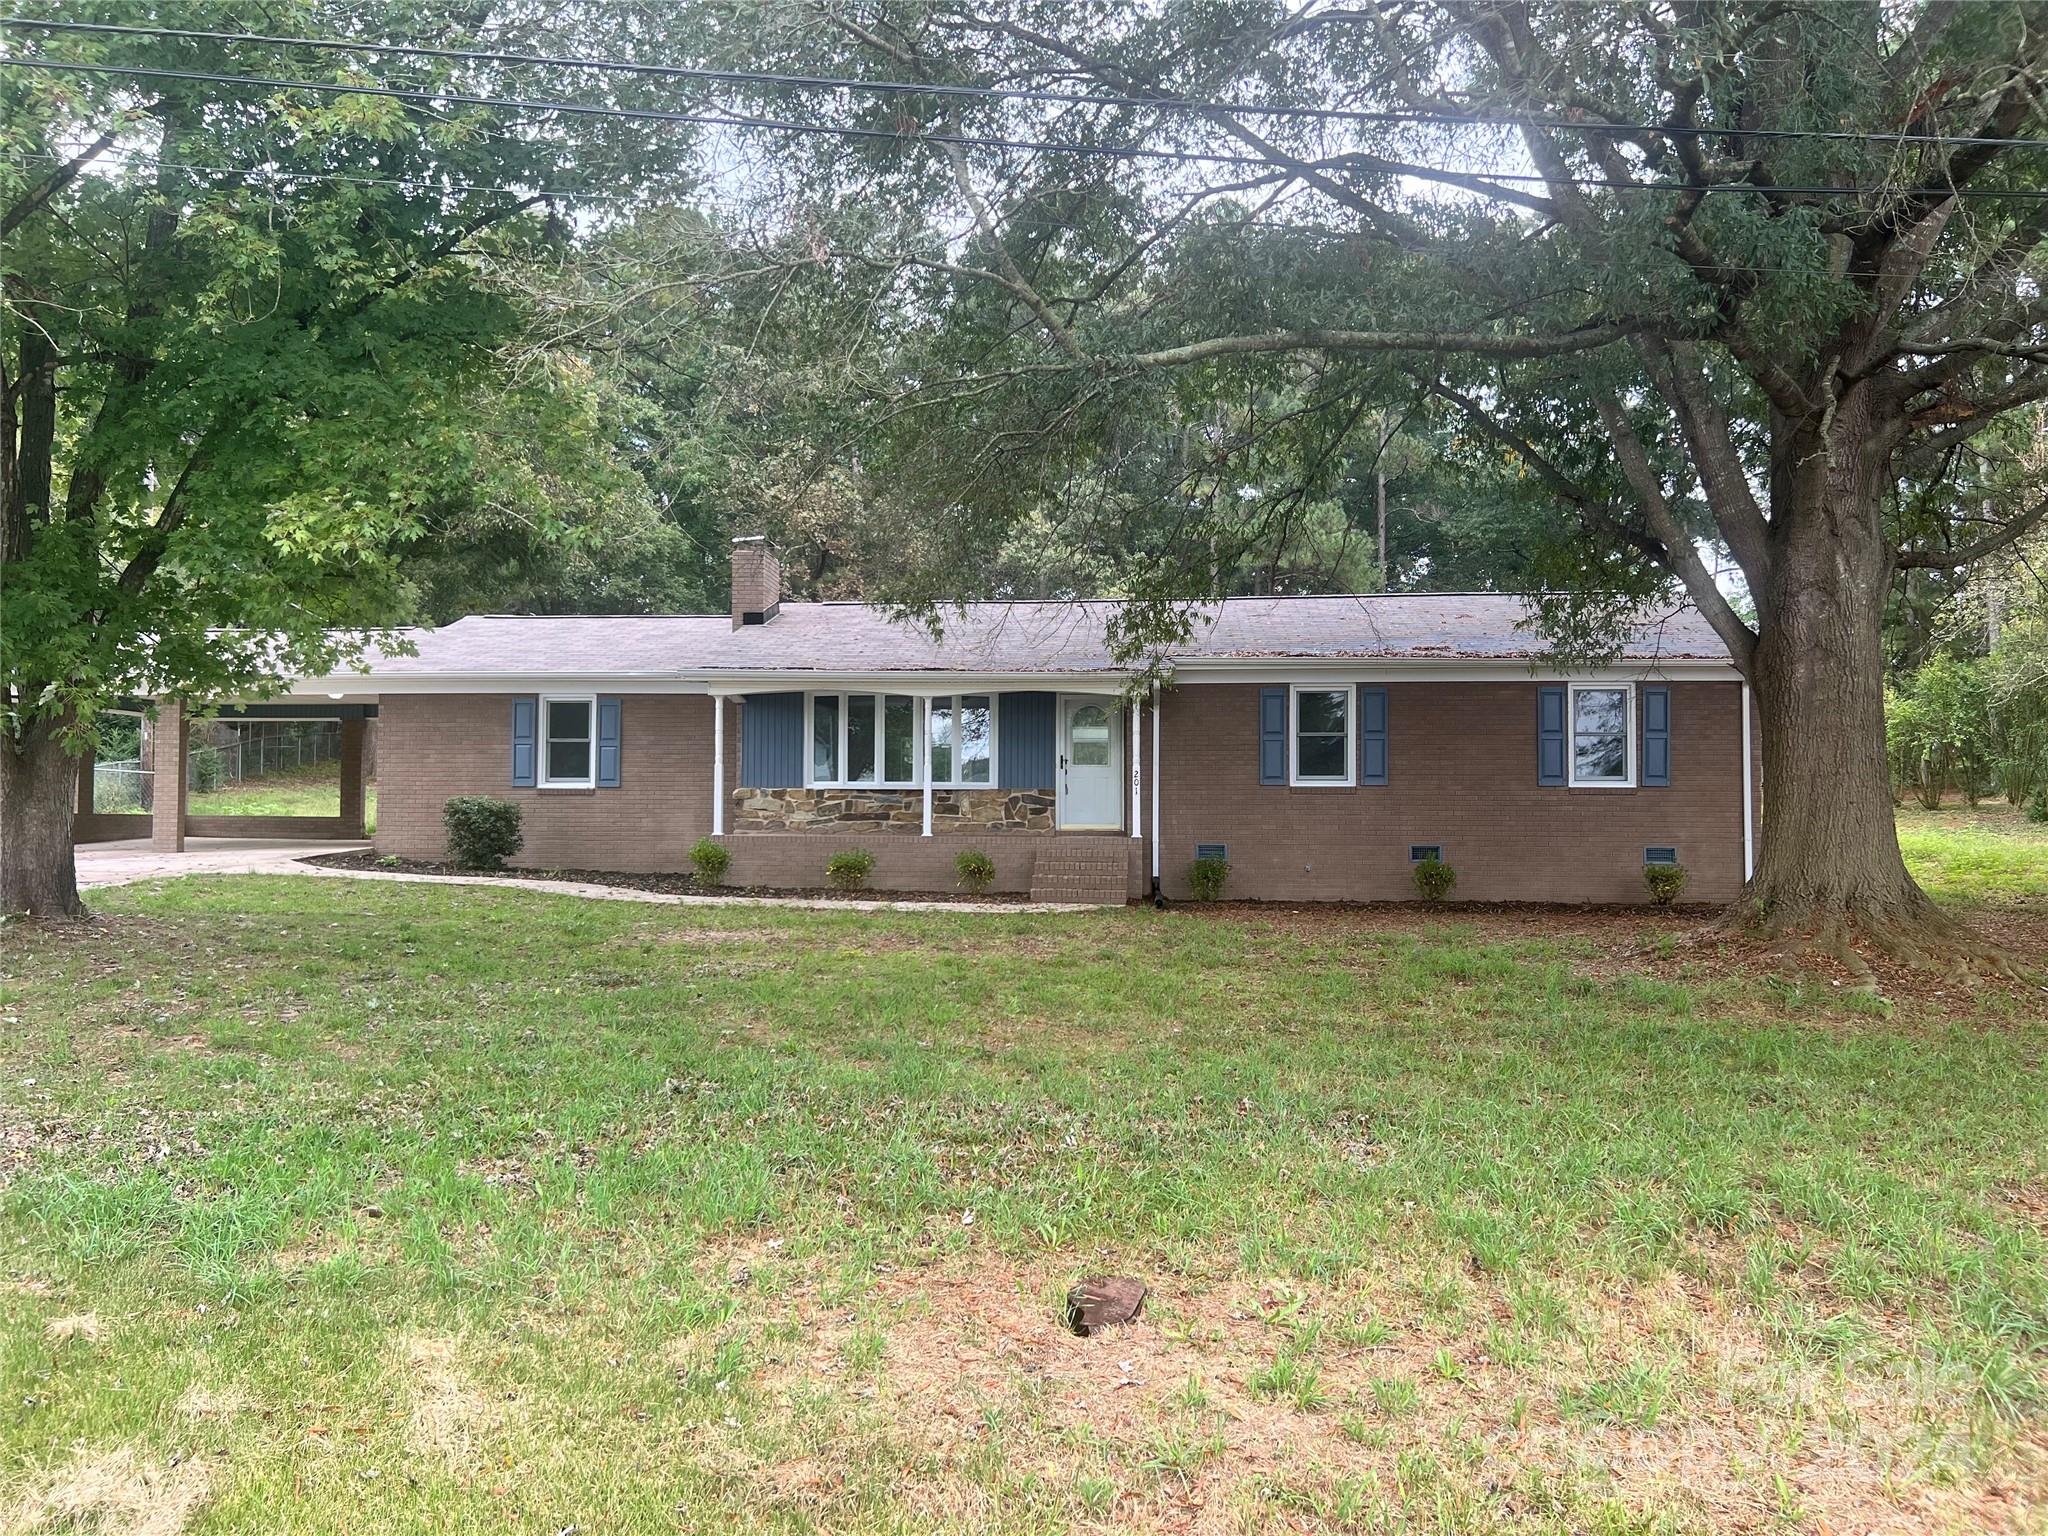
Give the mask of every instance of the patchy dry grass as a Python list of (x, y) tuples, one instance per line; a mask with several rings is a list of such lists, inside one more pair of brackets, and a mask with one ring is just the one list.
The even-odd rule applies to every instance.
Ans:
[[(2015, 989), (1872, 1003), (1810, 980), (1733, 977), (1659, 918), (1542, 925), (1523, 913), (1382, 920), (1370, 914), (881, 915), (652, 908), (463, 888), (234, 878), (108, 892), (104, 920), (82, 931), (13, 930), (0, 953), (0, 1512), (9, 1530), (997, 1530), (1611, 1532), (2040, 1530), (2048, 1516), (2048, 1113), (2042, 1008)], [(1085, 1341), (1059, 1326), (1065, 1288), (1103, 1271), (1143, 1276), (1153, 1291), (1137, 1323)]]

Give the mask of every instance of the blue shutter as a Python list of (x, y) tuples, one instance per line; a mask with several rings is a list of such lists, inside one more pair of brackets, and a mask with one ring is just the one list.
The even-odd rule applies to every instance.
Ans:
[(619, 787), (621, 782), (622, 732), (622, 699), (615, 697), (600, 697), (597, 702), (596, 737), (596, 783), (599, 788)]
[(804, 694), (795, 692), (745, 694), (740, 717), (741, 734), (740, 786), (750, 788), (800, 788), (805, 784), (807, 726)]
[(1567, 781), (1567, 689), (1563, 686), (1544, 685), (1538, 688), (1538, 781), (1540, 785), (1564, 785)]
[(511, 782), (513, 787), (532, 787), (536, 786), (538, 700), (534, 697), (515, 697), (512, 701), (512, 747)]
[(997, 694), (996, 787), (1007, 789), (1051, 791), (1057, 783), (1057, 695), (1050, 691), (1014, 691)]
[(1360, 726), (1360, 760), (1359, 783), (1366, 785), (1383, 785), (1388, 783), (1388, 690), (1383, 687), (1363, 687), (1359, 691), (1361, 713)]
[(1642, 749), (1643, 757), (1641, 783), (1646, 786), (1664, 787), (1670, 785), (1670, 689), (1665, 686), (1655, 686), (1642, 689), (1643, 731)]
[(1259, 692), (1259, 775), (1261, 784), (1285, 784), (1287, 780), (1287, 723), (1288, 711), (1287, 690), (1283, 687), (1264, 687)]

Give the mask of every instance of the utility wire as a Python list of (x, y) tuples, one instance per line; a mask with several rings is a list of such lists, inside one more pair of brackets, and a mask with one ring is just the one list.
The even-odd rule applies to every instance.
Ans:
[(1177, 96), (1061, 92), (1048, 89), (840, 77), (657, 64), (605, 58), (462, 49), (344, 39), (61, 21), (8, 15), (0, 23), (11, 28), (389, 54), (456, 61), (572, 69), (807, 90), (859, 91), (969, 99), (1126, 108), (1397, 126), (1530, 128), (1604, 135), (1646, 133), (1669, 136), (1975, 147), (2048, 149), (2048, 138), (1954, 135), (1910, 131), (1798, 129), (1594, 121), (1560, 118), (1424, 112), (1200, 100)]
[[(119, 150), (124, 162), (133, 164), (145, 156), (150, 166), (195, 174), (259, 178), (273, 176), (306, 182), (390, 187), (424, 192), (492, 194), (563, 201), (575, 200), (636, 207), (648, 205), (648, 198), (580, 189), (496, 182), (451, 181), (431, 177), (377, 177), (343, 172), (300, 170), (277, 164), (229, 166), (162, 160), (145, 151)], [(1260, 230), (1343, 242), (1360, 238), (1359, 231), (1322, 224), (1269, 219), (1227, 220), (1223, 228)], [(1716, 263), (1717, 271), (1776, 276), (1802, 269), (1791, 267)], [(0, 153), (0, 160), (56, 165), (68, 163), (67, 155), (36, 152)], [(260, 188), (261, 181), (251, 181), (250, 186)]]
[[(938, 133), (903, 134), (889, 129), (803, 122), (746, 115), (609, 106), (581, 102), (472, 95), (434, 88), (309, 81), (202, 71), (81, 63), (30, 58), (0, 59), (0, 67), (232, 85), (273, 90), (382, 97), (411, 101), (689, 125), (763, 129), (776, 132), (884, 141), (902, 146), (948, 144), (961, 147), (1019, 149), (1042, 153), (1156, 162), (1209, 164), (1273, 171), (1365, 169), (1384, 174), (1443, 180), (1450, 185), (1484, 182), (1548, 186), (1552, 179), (1542, 174), (1405, 165), (1362, 152), (1345, 152), (1310, 161), (1219, 152), (1171, 150), (1135, 145), (1108, 145)], [(1587, 189), (1700, 195), (1742, 193), (1788, 197), (1862, 197), (1888, 189), (1725, 182), (1699, 186), (1678, 182), (1645, 182), (1603, 177), (1572, 177), (1568, 184)], [(2012, 189), (1968, 187), (1947, 189), (1947, 196), (1961, 199), (2048, 200), (2048, 188)]]

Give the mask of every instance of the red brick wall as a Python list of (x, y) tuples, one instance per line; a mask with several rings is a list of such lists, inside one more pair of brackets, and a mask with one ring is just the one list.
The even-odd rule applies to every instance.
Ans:
[[(1257, 783), (1257, 685), (1191, 684), (1165, 693), (1163, 887), (1182, 897), (1195, 842), (1228, 842), (1234, 868), (1228, 895), (1266, 899), (1411, 899), (1410, 843), (1440, 843), (1458, 875), (1458, 899), (1629, 902), (1646, 899), (1640, 871), (1644, 845), (1674, 843), (1692, 876), (1687, 899), (1732, 900), (1741, 882), (1739, 690), (1734, 683), (1673, 683), (1673, 785), (1663, 789), (1575, 790), (1535, 784), (1535, 682), (1390, 685), (1390, 784), (1346, 789), (1298, 789)], [(446, 852), (440, 807), (451, 794), (494, 794), (524, 805), (527, 846), (516, 862), (537, 867), (675, 870), (687, 867), (687, 849), (710, 829), (710, 701), (702, 696), (627, 696), (618, 790), (511, 789), (508, 696), (387, 696), (380, 711), (379, 850), (433, 858)], [(870, 846), (878, 855), (877, 890), (950, 889), (955, 851), (984, 846), (998, 862), (997, 890), (1027, 889), (1038, 834), (916, 836), (911, 833), (729, 832), (734, 884), (810, 886), (822, 883), (825, 858), (838, 846)], [(1139, 739), (1147, 838), (1131, 843), (1133, 895), (1149, 889), (1151, 715)], [(726, 786), (738, 789), (738, 707), (728, 705)]]
[(1536, 681), (1510, 683), (1389, 684), (1389, 784), (1348, 788), (1295, 788), (1258, 783), (1257, 685), (1189, 685), (1168, 692), (1165, 713), (1163, 883), (1168, 896), (1186, 895), (1185, 873), (1197, 842), (1227, 842), (1233, 868), (1226, 895), (1262, 899), (1413, 899), (1409, 845), (1439, 843), (1457, 875), (1456, 899), (1619, 902), (1646, 900), (1640, 865), (1645, 845), (1675, 844), (1691, 876), (1685, 899), (1732, 900), (1741, 886), (1740, 691), (1735, 683), (1672, 683), (1672, 784), (1666, 788), (1606, 790), (1542, 787), (1536, 781)]
[[(440, 858), (446, 851), (442, 806), (452, 795), (488, 794), (522, 805), (525, 846), (513, 863), (540, 868), (584, 868), (639, 872), (686, 869), (688, 848), (710, 829), (712, 702), (705, 696), (625, 695), (621, 729), (621, 783), (618, 788), (577, 790), (514, 788), (510, 782), (510, 695), (387, 695), (380, 704), (377, 850), (417, 858)], [(728, 785), (737, 766), (737, 709), (727, 714)]]

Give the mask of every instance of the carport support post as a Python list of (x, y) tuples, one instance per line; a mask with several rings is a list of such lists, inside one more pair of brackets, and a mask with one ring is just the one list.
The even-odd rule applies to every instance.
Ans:
[(363, 718), (343, 718), (339, 723), (339, 755), (340, 789), (339, 814), (342, 836), (353, 839), (365, 837), (365, 798), (364, 767), (366, 723)]
[(174, 699), (158, 699), (151, 737), (151, 760), (153, 791), (151, 846), (155, 852), (184, 852), (187, 811), (187, 787), (186, 770), (188, 727), (181, 701)]

